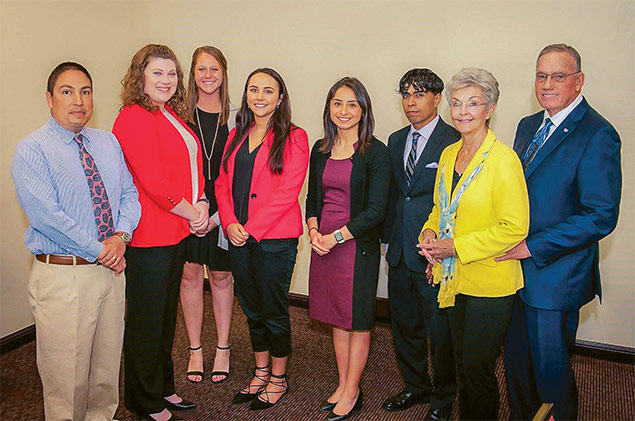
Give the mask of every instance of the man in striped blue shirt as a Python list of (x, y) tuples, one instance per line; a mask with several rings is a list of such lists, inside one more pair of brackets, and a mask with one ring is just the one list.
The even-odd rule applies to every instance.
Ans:
[(36, 256), (29, 281), (29, 298), (36, 324), (38, 369), (42, 380), (46, 419), (88, 420), (112, 420), (118, 405), (118, 377), (124, 325), (125, 293), (125, 247), (140, 219), (141, 210), (136, 190), (116, 138), (111, 133), (85, 127), (93, 113), (92, 80), (87, 70), (78, 63), (66, 62), (57, 66), (49, 76), (46, 96), (51, 115), (46, 125), (22, 139), (17, 145), (11, 167), (17, 198), (29, 221), (25, 236), (26, 247)]

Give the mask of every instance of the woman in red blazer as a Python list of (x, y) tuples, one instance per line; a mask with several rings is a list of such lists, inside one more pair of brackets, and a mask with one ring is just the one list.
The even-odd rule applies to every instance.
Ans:
[(298, 198), (304, 181), (309, 159), (308, 139), (305, 131), (291, 123), (290, 101), (284, 81), (275, 70), (262, 68), (252, 72), (247, 80), (235, 127), (228, 137), (220, 173), (215, 185), (220, 217), (230, 242), (229, 253), (237, 296), (248, 321), (256, 368), (250, 384), (235, 395), (233, 403), (251, 402), (251, 409), (263, 409), (273, 406), (288, 390), (286, 365), (291, 349), (291, 336), (288, 309), (288, 293), (297, 253), (298, 237), (303, 233), (302, 218)]
[(194, 408), (195, 404), (179, 397), (175, 391), (171, 353), (174, 338), (180, 282), (185, 258), (183, 240), (192, 232), (203, 234), (207, 229), (208, 204), (204, 194), (204, 182), (201, 151), (196, 136), (182, 120), (186, 115), (185, 91), (182, 80), (182, 72), (174, 53), (167, 46), (151, 44), (144, 47), (136, 53), (122, 82), (123, 87), (121, 95), (123, 107), (114, 124), (113, 131), (120, 143), (129, 169), (138, 190), (142, 211), (141, 220), (126, 251), (127, 309), (124, 339), (125, 404), (128, 409), (148, 419), (160, 420), (177, 419), (169, 411)]

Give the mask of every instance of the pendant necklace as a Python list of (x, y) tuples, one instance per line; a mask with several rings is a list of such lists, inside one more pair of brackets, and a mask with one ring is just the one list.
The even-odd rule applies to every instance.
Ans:
[(211, 181), (211, 161), (217, 137), (219, 127), (220, 117), (220, 112), (217, 119), (216, 127), (213, 140), (211, 146), (209, 154), (208, 154), (205, 141), (203, 132), (203, 128), (200, 122), (198, 107), (195, 108), (196, 113), (197, 123), (200, 130), (201, 138), (205, 156), (207, 160), (208, 180)]

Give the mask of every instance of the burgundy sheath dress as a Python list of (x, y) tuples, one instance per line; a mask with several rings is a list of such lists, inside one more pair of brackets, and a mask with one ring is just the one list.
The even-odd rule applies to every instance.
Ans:
[[(311, 318), (340, 328), (351, 329), (353, 322), (353, 287), (356, 246), (355, 240), (351, 239), (342, 244), (335, 245), (327, 255), (320, 256), (312, 250), (309, 278), (309, 314)], [(350, 182), (352, 167), (351, 159), (334, 160), (329, 158), (325, 165), (322, 181), (322, 195), (323, 201), (320, 220), (319, 231), (324, 234), (330, 233), (346, 224), (350, 219)]]

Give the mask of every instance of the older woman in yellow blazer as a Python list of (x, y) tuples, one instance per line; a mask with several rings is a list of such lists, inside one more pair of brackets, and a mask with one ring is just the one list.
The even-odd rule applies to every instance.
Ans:
[(467, 68), (455, 75), (447, 87), (446, 97), (450, 105), (453, 124), (463, 137), (458, 142), (446, 148), (440, 158), (436, 179), (433, 209), (420, 234), (420, 253), (429, 260), (434, 283), (440, 285), (438, 300), (441, 308), (447, 308), (453, 348), (459, 371), (460, 419), (497, 419), (499, 406), (498, 386), (494, 371), (494, 366), (504, 340), (511, 316), (514, 293), (523, 286), (522, 268), (518, 260), (495, 260), (527, 237), (529, 222), (529, 206), (526, 186), (521, 164), (515, 152), (497, 139), (493, 131), (488, 128), (488, 122), (496, 106), (499, 94), (498, 83), (491, 73), (482, 69)]

